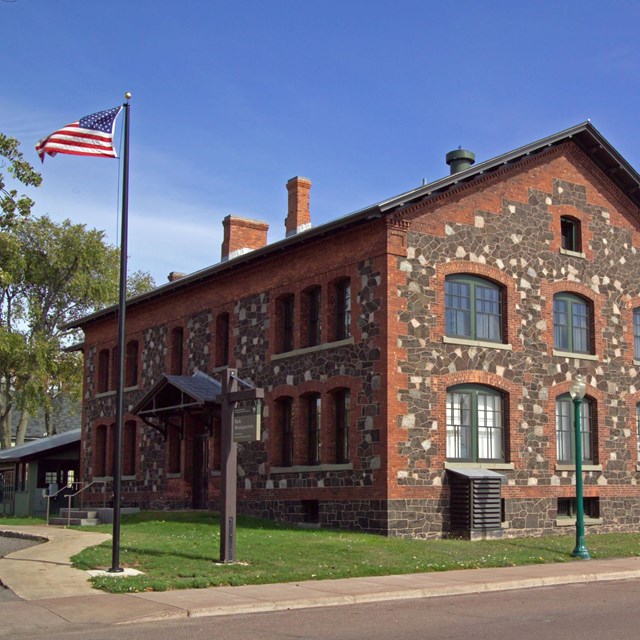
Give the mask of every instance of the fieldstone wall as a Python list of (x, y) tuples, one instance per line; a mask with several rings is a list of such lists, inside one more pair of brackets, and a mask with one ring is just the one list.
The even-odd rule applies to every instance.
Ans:
[[(594, 428), (595, 461), (585, 472), (585, 496), (600, 497), (604, 528), (630, 530), (637, 526), (635, 515), (640, 499), (636, 464), (635, 403), (627, 400), (636, 390), (637, 367), (634, 363), (629, 301), (640, 295), (640, 256), (634, 243), (639, 222), (620, 206), (617, 194), (601, 189), (596, 169), (556, 152), (546, 167), (537, 166), (515, 177), (526, 200), (505, 197), (491, 209), (484, 209), (482, 195), (477, 192), (423, 215), (414, 212), (407, 238), (407, 256), (398, 259), (398, 268), (408, 277), (402, 291), (407, 307), (397, 317), (404, 329), (399, 345), (406, 354), (398, 364), (409, 386), (398, 389), (398, 398), (407, 405), (407, 413), (398, 419), (407, 437), (397, 445), (405, 466), (398, 472), (398, 485), (436, 489), (444, 484), (446, 452), (446, 388), (463, 383), (489, 385), (502, 391), (507, 399), (506, 463), (496, 470), (507, 477), (506, 508), (511, 533), (539, 535), (558, 530), (555, 526), (555, 496), (564, 496), (575, 483), (575, 472), (556, 462), (555, 399), (568, 391), (571, 377), (580, 371), (588, 382), (587, 394), (596, 408)], [(491, 279), (502, 286), (508, 324), (504, 345), (489, 345), (444, 338), (444, 281), (451, 272)], [(553, 353), (553, 294), (565, 291), (588, 298), (593, 306), (594, 355), (584, 357)], [(583, 253), (561, 251), (559, 216), (570, 215), (581, 221)], [(430, 513), (431, 502), (423, 500), (425, 517), (438, 528), (438, 517)], [(396, 530), (416, 531), (406, 518), (398, 517)], [(573, 176), (576, 182), (558, 178), (560, 174)], [(609, 497), (620, 486), (620, 498)], [(515, 193), (517, 189), (504, 186), (504, 192)], [(611, 500), (625, 509), (609, 507)], [(441, 518), (442, 531), (446, 532), (446, 519)], [(532, 188), (546, 183), (550, 189)]]

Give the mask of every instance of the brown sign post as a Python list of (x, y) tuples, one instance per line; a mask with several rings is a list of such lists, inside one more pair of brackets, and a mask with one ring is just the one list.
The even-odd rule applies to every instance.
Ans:
[[(237, 460), (237, 442), (251, 442), (260, 439), (260, 431), (258, 401), (264, 399), (264, 389), (251, 386), (237, 377), (237, 370), (227, 367), (222, 374), (221, 412), (222, 452), (222, 482), (223, 498), (221, 514), (220, 553), (220, 562), (231, 563), (236, 561)], [(250, 401), (256, 403), (252, 409), (254, 424), (252, 425), (248, 418), (248, 411), (239, 409), (237, 423), (234, 417), (237, 402)], [(249, 388), (238, 391), (238, 382)]]

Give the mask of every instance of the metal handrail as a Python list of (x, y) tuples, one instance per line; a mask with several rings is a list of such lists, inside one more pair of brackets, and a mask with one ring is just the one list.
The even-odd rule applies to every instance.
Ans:
[(70, 526), (70, 522), (71, 500), (76, 496), (82, 493), (94, 484), (98, 484), (98, 483), (103, 485), (103, 507), (107, 506), (106, 505), (106, 493), (104, 490), (106, 485), (108, 481), (104, 480), (94, 480), (90, 482), (90, 483), (83, 487), (73, 494), (69, 494), (67, 497), (68, 504), (67, 509), (67, 526)]
[(105, 486), (108, 481), (106, 480), (94, 480), (82, 487), (84, 483), (80, 481), (70, 483), (64, 486), (55, 493), (47, 496), (46, 522), (49, 526), (50, 506), (50, 499), (67, 490), (71, 487), (78, 486), (81, 488), (74, 493), (67, 495), (67, 526), (70, 526), (70, 520), (71, 500), (78, 495), (83, 493), (88, 488), (95, 484), (103, 484), (103, 507), (106, 506), (106, 497)]
[(46, 500), (47, 500), (46, 511), (46, 524), (49, 525), (50, 509), (50, 502), (51, 498), (53, 498), (57, 496), (64, 491), (70, 489), (68, 488), (76, 485), (80, 486), (82, 483), (79, 481), (75, 482), (69, 483), (63, 486), (56, 492), (52, 494), (47, 493)]

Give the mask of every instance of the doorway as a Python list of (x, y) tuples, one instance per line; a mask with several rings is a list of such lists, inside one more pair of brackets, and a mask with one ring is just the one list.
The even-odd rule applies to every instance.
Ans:
[(192, 507), (195, 509), (207, 509), (208, 491), (209, 453), (208, 441), (208, 434), (197, 434), (193, 440), (193, 450), (192, 467), (193, 471), (192, 488)]

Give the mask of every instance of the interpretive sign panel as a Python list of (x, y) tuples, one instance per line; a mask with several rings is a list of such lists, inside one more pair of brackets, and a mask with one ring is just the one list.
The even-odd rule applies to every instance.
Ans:
[(234, 410), (233, 429), (233, 440), (237, 443), (247, 443), (261, 440), (261, 416), (256, 402), (252, 406), (242, 407), (238, 407)]

